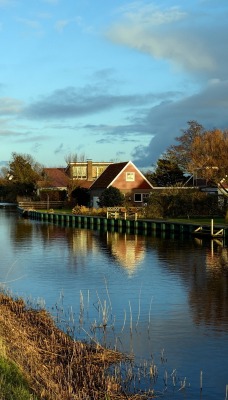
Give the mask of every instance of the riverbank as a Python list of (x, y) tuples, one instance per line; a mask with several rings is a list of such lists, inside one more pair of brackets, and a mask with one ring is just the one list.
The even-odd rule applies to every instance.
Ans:
[[(58, 400), (83, 400), (136, 399), (147, 399), (149, 396), (137, 395), (128, 395), (122, 391), (120, 384), (117, 380), (107, 374), (108, 367), (124, 359), (124, 355), (118, 352), (103, 348), (98, 344), (89, 344), (73, 340), (56, 326), (52, 318), (47, 311), (28, 308), (22, 299), (14, 299), (4, 293), (0, 293), (0, 335), (3, 345), (5, 356), (17, 365), (35, 396), (33, 399)], [(16, 400), (24, 400), (22, 397)]]
[(179, 237), (181, 236), (190, 237), (194, 236), (208, 238), (223, 238), (227, 243), (228, 237), (228, 225), (225, 220), (217, 219), (200, 218), (192, 219), (161, 219), (131, 218), (121, 218), (120, 216), (108, 218), (102, 215), (75, 214), (53, 210), (25, 210), (21, 208), (18, 208), (19, 213), (25, 218), (33, 219), (45, 222), (74, 227), (81, 229), (87, 229), (107, 231), (114, 231), (122, 233), (135, 234), (141, 234), (149, 236), (156, 236)]

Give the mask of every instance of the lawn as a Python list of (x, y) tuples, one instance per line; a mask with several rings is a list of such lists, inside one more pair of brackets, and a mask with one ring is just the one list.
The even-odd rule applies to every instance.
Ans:
[(175, 218), (173, 219), (169, 218), (168, 221), (178, 222), (183, 223), (189, 223), (203, 225), (210, 225), (211, 223), (212, 218), (213, 220), (214, 225), (217, 225), (228, 226), (228, 222), (225, 222), (225, 218), (219, 217), (211, 218), (213, 217), (196, 217), (186, 218), (182, 217), (184, 218)]

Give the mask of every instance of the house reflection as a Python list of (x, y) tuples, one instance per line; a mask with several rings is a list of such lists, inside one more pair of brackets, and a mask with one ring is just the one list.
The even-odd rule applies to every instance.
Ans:
[(115, 232), (96, 232), (89, 230), (75, 230), (73, 234), (72, 243), (72, 249), (73, 253), (78, 254), (85, 255), (89, 252), (98, 253), (102, 247), (108, 255), (116, 261), (119, 265), (125, 269), (129, 275), (133, 274), (136, 270), (140, 263), (143, 259), (145, 255), (145, 238), (141, 236), (133, 235), (122, 234)]
[(123, 234), (120, 234), (116, 232), (107, 232), (107, 245), (112, 255), (121, 266), (126, 270), (129, 275), (133, 274), (138, 267), (140, 263), (143, 259), (145, 255), (145, 239), (143, 236)]
[(93, 232), (94, 231), (79, 229), (81, 230), (77, 229), (73, 231), (72, 240), (72, 251), (77, 254), (85, 254), (89, 252), (98, 252), (98, 245), (94, 239)]

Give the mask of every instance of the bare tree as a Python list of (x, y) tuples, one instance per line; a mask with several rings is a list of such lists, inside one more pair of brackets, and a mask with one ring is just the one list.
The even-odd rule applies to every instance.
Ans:
[(64, 158), (67, 164), (71, 163), (72, 162), (85, 162), (87, 158), (85, 154), (86, 153), (77, 154), (79, 153), (71, 153), (67, 154)]

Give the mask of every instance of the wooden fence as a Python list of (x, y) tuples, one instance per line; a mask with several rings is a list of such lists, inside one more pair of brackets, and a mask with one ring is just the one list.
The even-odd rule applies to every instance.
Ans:
[(25, 210), (36, 210), (47, 209), (47, 210), (51, 208), (56, 209), (60, 209), (63, 207), (64, 203), (64, 201), (56, 201), (48, 200), (46, 201), (19, 201), (18, 203), (18, 207)]
[(111, 218), (118, 219), (116, 218), (128, 219), (132, 219), (137, 220), (140, 209), (135, 207), (128, 208), (122, 207), (107, 207), (107, 219)]

